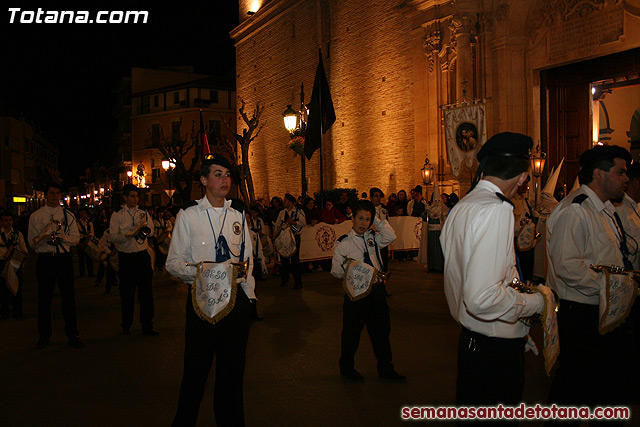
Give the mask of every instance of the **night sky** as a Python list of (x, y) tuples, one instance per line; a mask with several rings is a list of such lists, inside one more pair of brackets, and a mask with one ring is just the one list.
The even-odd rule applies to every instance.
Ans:
[[(21, 114), (44, 130), (59, 147), (61, 155), (60, 168), (64, 186), (77, 184), (84, 170), (99, 159), (104, 159), (111, 151), (110, 146), (115, 125), (112, 112), (115, 99), (115, 89), (121, 77), (129, 75), (132, 66), (151, 67), (170, 65), (194, 65), (196, 73), (225, 75), (233, 72), (235, 65), (235, 51), (228, 32), (238, 25), (238, 0), (212, 0), (207, 2), (52, 2), (16, 2), (3, 8), (1, 25), (0, 54), (2, 65), (2, 75), (0, 93), (0, 114), (12, 116)], [(16, 14), (15, 23), (10, 23), (9, 7), (18, 7), (23, 11), (37, 11), (39, 6), (43, 11), (42, 18), (46, 18), (45, 12), (55, 10), (89, 11), (92, 18), (98, 10), (147, 10), (150, 15), (146, 24), (71, 24), (19, 23), (20, 12)]]

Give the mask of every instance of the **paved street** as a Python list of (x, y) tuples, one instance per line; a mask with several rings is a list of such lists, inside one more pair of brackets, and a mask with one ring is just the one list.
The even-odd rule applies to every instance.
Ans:
[[(459, 329), (449, 315), (442, 289), (442, 274), (428, 274), (422, 266), (414, 262), (391, 263), (390, 297), (392, 332), (391, 341), (397, 370), (410, 378), (406, 384), (381, 383), (377, 378), (375, 361), (368, 336), (364, 332), (356, 358), (356, 368), (366, 377), (363, 383), (345, 383), (338, 374), (342, 295), (341, 284), (324, 271), (303, 275), (304, 289), (279, 288), (279, 278), (258, 282), (259, 310), (266, 320), (252, 324), (249, 342), (245, 378), (245, 409), (247, 424), (253, 426), (319, 426), (340, 425), (385, 426), (402, 424), (399, 409), (405, 405), (452, 405), (455, 397), (456, 343)], [(119, 335), (119, 294), (104, 295), (104, 289), (94, 287), (92, 278), (75, 279), (80, 334), (87, 347), (83, 349), (71, 349), (66, 345), (59, 297), (55, 297), (52, 345), (44, 350), (35, 350), (37, 338), (34, 257), (30, 257), (25, 270), (25, 320), (21, 322), (12, 319), (0, 321), (0, 403), (0, 426), (168, 426), (175, 411), (181, 374), (186, 286), (173, 281), (166, 273), (156, 272), (154, 278), (155, 316), (159, 337), (141, 336), (139, 324), (135, 325), (130, 336)], [(544, 402), (549, 383), (544, 374), (542, 358), (527, 354), (526, 403)], [(213, 373), (203, 399), (198, 426), (214, 425), (212, 403)]]

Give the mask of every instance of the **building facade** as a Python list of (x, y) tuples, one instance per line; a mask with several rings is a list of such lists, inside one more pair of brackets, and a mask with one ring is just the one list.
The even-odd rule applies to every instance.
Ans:
[[(289, 192), (300, 194), (300, 162), (286, 146), (289, 138), (282, 124), (282, 112), (288, 104), (298, 104), (300, 83), (310, 95), (320, 47), (338, 120), (322, 139), (324, 188), (347, 187), (365, 191), (376, 185), (388, 193), (422, 184), (421, 169), (427, 156), (434, 167), (442, 191), (467, 192), (477, 164), (460, 162), (446, 140), (452, 111), (474, 105), (481, 106), (486, 137), (505, 130), (532, 135), (535, 145), (547, 154), (548, 170), (565, 159), (559, 185), (571, 186), (578, 171), (578, 154), (597, 143), (614, 143), (635, 150), (633, 115), (640, 117), (640, 1), (634, 0), (371, 0), (365, 4), (355, 0), (239, 0), (240, 25), (230, 33), (236, 44), (237, 95), (249, 105), (259, 102), (266, 106), (263, 115), (264, 129), (252, 145), (251, 167), (258, 195), (266, 197)], [(319, 189), (319, 155), (315, 155), (307, 165), (311, 193)], [(619, 117), (620, 126), (611, 126), (612, 118)]]
[[(165, 69), (146, 69), (136, 68), (132, 69), (131, 133), (131, 176), (127, 179), (135, 185), (150, 188), (143, 196), (145, 204), (157, 206), (169, 203), (169, 195), (176, 187), (176, 180), (180, 186), (185, 184), (174, 170), (164, 170), (162, 162), (171, 160), (159, 149), (162, 144), (175, 146), (182, 144), (184, 155), (181, 160), (188, 170), (196, 150), (194, 143), (199, 136), (201, 109), (205, 129), (213, 151), (222, 139), (236, 141), (232, 131), (236, 128), (235, 110), (236, 104), (234, 82), (224, 78), (197, 74), (189, 67)], [(189, 199), (201, 197), (201, 191), (198, 178), (199, 166), (190, 178), (194, 184)], [(184, 202), (176, 191), (173, 195), (173, 204), (180, 204)]]
[(60, 176), (58, 162), (59, 150), (48, 138), (33, 125), (24, 120), (11, 117), (0, 117), (0, 206), (15, 214), (25, 211), (29, 213), (44, 204), (44, 198), (43, 185), (50, 181), (59, 181)]

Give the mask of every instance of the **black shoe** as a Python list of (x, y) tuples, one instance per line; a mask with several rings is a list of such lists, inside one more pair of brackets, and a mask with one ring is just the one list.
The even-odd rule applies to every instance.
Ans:
[(40, 350), (45, 348), (50, 345), (50, 341), (49, 337), (40, 337), (36, 345), (36, 349)]
[(260, 315), (257, 313), (256, 313), (251, 316), (252, 320), (260, 321), (264, 320), (264, 317)]
[(130, 328), (128, 327), (123, 327), (122, 330), (122, 335), (131, 335)]
[(391, 371), (377, 374), (379, 378), (384, 381), (395, 382), (399, 383), (407, 381), (407, 377), (400, 374), (396, 371), (395, 370), (391, 370)]
[(160, 333), (156, 330), (152, 328), (146, 328), (148, 329), (143, 329), (142, 334), (152, 336), (158, 336)]
[(297, 284), (293, 286), (293, 289), (301, 289), (302, 287), (302, 285), (301, 284)]
[(85, 347), (84, 343), (81, 342), (83, 341), (80, 341), (79, 337), (73, 337), (68, 339), (68, 346), (72, 347), (73, 348), (83, 348)]
[(365, 379), (364, 378), (359, 372), (352, 368), (353, 369), (345, 370), (341, 370), (341, 374), (342, 378), (348, 380), (356, 382), (361, 382)]

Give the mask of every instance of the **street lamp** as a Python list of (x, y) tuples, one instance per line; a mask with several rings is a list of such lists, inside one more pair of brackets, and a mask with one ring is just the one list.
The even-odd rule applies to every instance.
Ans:
[(531, 171), (535, 179), (535, 198), (534, 207), (537, 208), (537, 206), (539, 195), (539, 180), (542, 175), (544, 168), (546, 160), (546, 153), (542, 152), (539, 144), (536, 149), (532, 154), (530, 160), (530, 165)]
[(286, 109), (283, 113), (284, 125), (291, 135), (292, 137), (297, 125), (297, 115), (296, 111), (292, 109), (292, 105), (288, 104)]
[(169, 189), (164, 191), (167, 193), (170, 202), (171, 204), (172, 197), (175, 191), (172, 187), (171, 176), (172, 171), (175, 167), (175, 164), (173, 159), (169, 159), (171, 160), (163, 160), (162, 163), (162, 167), (165, 171), (167, 173), (169, 184)]
[(131, 183), (133, 172), (130, 170), (129, 169), (126, 173), (128, 178), (128, 183)]
[(428, 158), (428, 153), (425, 158), (425, 162), (423, 167), (421, 169), (422, 180), (426, 187), (426, 193), (425, 195), (428, 201), (428, 187), (433, 181), (434, 171), (435, 171), (434, 167), (430, 165), (430, 162)]
[[(293, 109), (291, 104), (287, 104), (287, 109), (283, 112), (283, 116), (285, 128), (289, 131), (291, 140), (295, 137), (300, 138), (304, 140), (306, 129), (306, 115), (307, 110), (304, 101), (304, 90), (303, 83), (301, 83), (300, 102), (300, 110), (297, 112)], [(301, 157), (301, 179), (302, 195), (306, 197), (307, 191), (307, 185), (305, 161), (304, 148), (304, 143), (300, 151), (294, 148), (294, 149)]]

